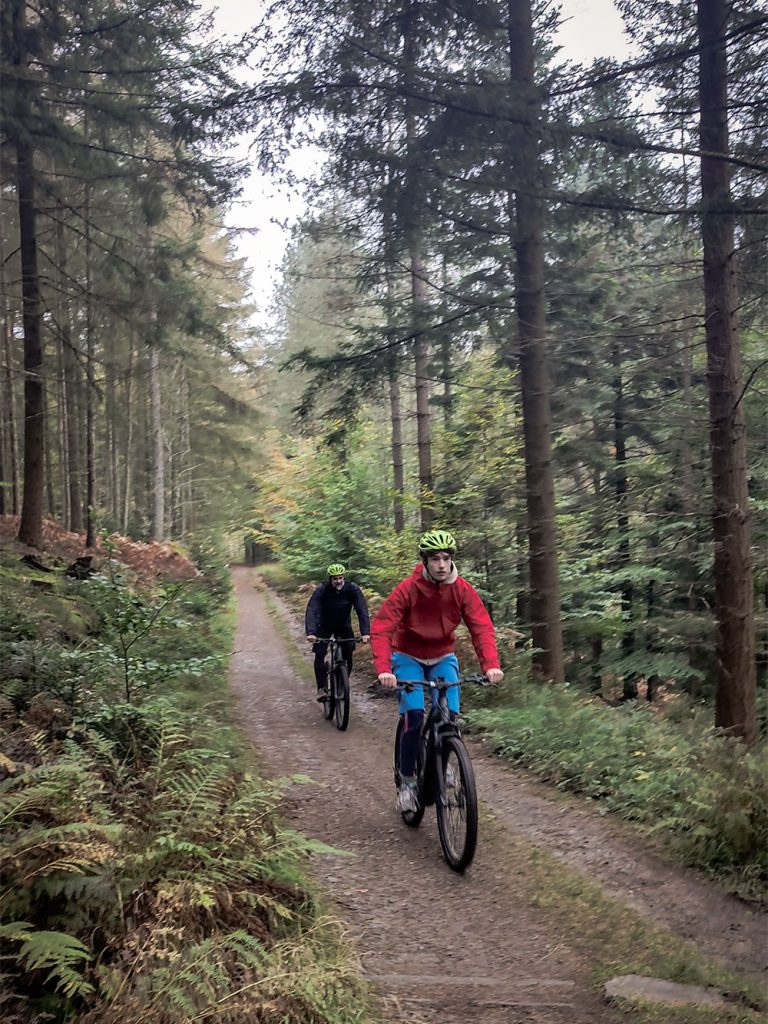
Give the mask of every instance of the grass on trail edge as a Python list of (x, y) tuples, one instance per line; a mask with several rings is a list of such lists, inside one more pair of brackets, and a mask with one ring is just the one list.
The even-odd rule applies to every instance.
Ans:
[(491, 837), (509, 864), (508, 878), (517, 898), (527, 899), (529, 906), (539, 908), (551, 923), (552, 931), (563, 935), (563, 942), (591, 966), (591, 983), (597, 992), (612, 977), (631, 974), (718, 989), (731, 1004), (720, 1008), (662, 1005), (621, 1000), (615, 1005), (631, 1009), (631, 1024), (757, 1024), (765, 1021), (766, 996), (757, 983), (740, 977), (703, 954), (665, 927), (653, 923), (604, 892), (596, 882), (577, 874), (547, 851), (513, 834), (498, 822), (491, 812), (486, 811), (481, 818), (482, 833)]
[(268, 612), (274, 623), (278, 634), (285, 643), (285, 648), (292, 668), (303, 681), (314, 684), (314, 672), (312, 664), (301, 652), (298, 648), (295, 638), (292, 634), (286, 622), (281, 609), (271, 595), (267, 584), (257, 580), (255, 587), (262, 595), (266, 603)]
[[(611, 977), (629, 974), (660, 978), (670, 981), (716, 988), (730, 1000), (727, 1007), (677, 1006), (615, 1000), (615, 1004), (635, 1024), (757, 1024), (765, 1021), (766, 997), (757, 984), (736, 975), (663, 926), (655, 925), (605, 892), (594, 882), (573, 871), (547, 851), (509, 832), (490, 811), (484, 809), (481, 822), (484, 835), (491, 836), (510, 867), (507, 876), (518, 898), (528, 899), (529, 905), (540, 909), (550, 921), (553, 932), (563, 935), (563, 942), (591, 966), (590, 982), (597, 993)], [(285, 642), (291, 665), (302, 678), (313, 681), (312, 665), (301, 653), (280, 608), (269, 592), (270, 576), (259, 570), (264, 578), (257, 582), (279, 635)]]

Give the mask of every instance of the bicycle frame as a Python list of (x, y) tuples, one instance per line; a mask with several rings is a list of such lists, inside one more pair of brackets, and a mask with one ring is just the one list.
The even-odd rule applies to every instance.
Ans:
[(329, 657), (330, 668), (344, 660), (343, 651), (343, 644), (348, 643), (355, 645), (363, 638), (359, 636), (337, 638), (335, 635), (328, 637), (316, 637), (316, 642), (324, 642), (328, 644), (327, 656)]
[[(412, 828), (418, 827), (422, 820), (426, 807), (432, 804), (436, 805), (438, 832), (445, 859), (451, 869), (461, 873), (473, 861), (478, 835), (478, 804), (475, 780), (470, 757), (462, 739), (459, 724), (448, 705), (448, 689), (470, 682), (487, 684), (486, 677), (475, 675), (449, 681), (443, 679), (402, 682), (398, 689), (405, 692), (413, 691), (418, 686), (432, 694), (431, 705), (423, 720), (419, 736), (418, 769), (415, 799), (398, 805), (405, 823)], [(403, 782), (399, 767), (403, 734), (403, 719), (398, 722), (394, 755), (394, 777), (397, 787)]]
[[(483, 676), (467, 676), (455, 681), (447, 681), (441, 678), (416, 682), (405, 682), (396, 688), (408, 692), (419, 686), (426, 692), (437, 692), (438, 696), (437, 701), (432, 701), (421, 728), (421, 738), (423, 755), (419, 767), (419, 788), (426, 804), (430, 804), (438, 800), (444, 806), (447, 802), (443, 772), (435, 770), (441, 761), (442, 750), (445, 739), (450, 736), (462, 737), (457, 718), (452, 719), (448, 703), (447, 692), (449, 688), (467, 683), (488, 684)], [(433, 799), (433, 788), (436, 783), (437, 789)]]
[(426, 738), (425, 762), (421, 767), (422, 785), (426, 790), (427, 772), (431, 773), (430, 783), (437, 783), (436, 798), (444, 805), (446, 804), (445, 781), (443, 772), (435, 769), (441, 761), (442, 748), (445, 738), (450, 735), (460, 736), (460, 730), (457, 719), (452, 720), (447, 698), (447, 688), (427, 682), (423, 685), (431, 690), (438, 689), (438, 701), (432, 703), (422, 726), (422, 736)]
[(326, 692), (323, 696), (324, 706), (323, 715), (328, 722), (335, 717), (337, 729), (346, 731), (349, 723), (350, 709), (349, 658), (358, 639), (363, 639), (354, 635), (347, 637), (317, 637), (315, 641), (326, 645), (325, 664)]

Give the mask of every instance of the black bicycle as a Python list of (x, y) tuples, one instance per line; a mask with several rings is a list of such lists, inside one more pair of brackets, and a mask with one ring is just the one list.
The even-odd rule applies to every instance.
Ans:
[(320, 637), (316, 640), (328, 643), (328, 648), (326, 654), (326, 683), (328, 690), (328, 697), (324, 702), (324, 717), (329, 721), (335, 717), (336, 725), (339, 730), (343, 731), (347, 729), (349, 723), (350, 705), (350, 696), (349, 673), (344, 653), (344, 644), (350, 644), (354, 646), (359, 637), (348, 637), (337, 638), (333, 636), (326, 638)]
[[(455, 871), (462, 872), (469, 866), (475, 854), (478, 832), (478, 803), (473, 768), (457, 722), (451, 719), (447, 698), (447, 689), (469, 683), (488, 686), (487, 677), (471, 674), (453, 683), (441, 679), (401, 684), (396, 688), (410, 693), (418, 685), (428, 692), (438, 692), (438, 697), (424, 717), (421, 733), (417, 769), (416, 810), (400, 812), (408, 827), (419, 827), (427, 806), (435, 804), (439, 836), (446, 862)], [(401, 781), (398, 764), (403, 722), (401, 715), (396, 732), (394, 768), (395, 785), (399, 788)]]

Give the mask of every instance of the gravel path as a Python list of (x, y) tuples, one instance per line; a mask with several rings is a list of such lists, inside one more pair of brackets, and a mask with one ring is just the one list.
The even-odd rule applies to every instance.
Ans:
[[(312, 866), (351, 931), (368, 977), (376, 983), (392, 1021), (456, 1024), (602, 1024), (626, 1019), (592, 992), (587, 980), (591, 968), (560, 932), (552, 933), (552, 919), (536, 909), (503, 841), (505, 828), (539, 844), (645, 915), (667, 925), (732, 966), (755, 973), (766, 967), (765, 918), (694, 877), (638, 849), (639, 842), (577, 801), (556, 797), (478, 748), (473, 750), (479, 793), (495, 820), (483, 819), (476, 861), (463, 877), (450, 872), (442, 859), (433, 813), (428, 812), (420, 829), (407, 830), (394, 807), (390, 749), (396, 716), (394, 703), (356, 692), (349, 732), (341, 733), (324, 720), (306, 682), (297, 678), (259, 590), (253, 569), (234, 569), (238, 616), (231, 677), (245, 731), (257, 747), (270, 774), (306, 773), (318, 784), (292, 786), (287, 815), (299, 830), (352, 854), (314, 856)], [(286, 611), (286, 620), (302, 642), (301, 627)], [(357, 659), (364, 675), (364, 654)]]

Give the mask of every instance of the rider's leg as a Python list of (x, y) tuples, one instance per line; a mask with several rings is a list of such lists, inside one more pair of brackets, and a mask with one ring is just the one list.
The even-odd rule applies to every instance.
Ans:
[[(422, 687), (418, 686), (410, 692), (399, 691), (399, 709), (403, 722), (400, 749), (398, 753), (398, 769), (403, 779), (409, 781), (415, 778), (417, 768), (420, 733), (424, 715), (424, 696)], [(399, 682), (424, 682), (424, 668), (417, 660), (399, 652), (393, 652), (392, 661), (392, 670)]]
[[(455, 653), (446, 656), (437, 663), (426, 667), (425, 673), (428, 680), (443, 679), (446, 683), (460, 678), (458, 662)], [(451, 720), (457, 719), (460, 708), (460, 687), (456, 686), (447, 688), (446, 693)], [(451, 765), (446, 765), (445, 784), (447, 789), (452, 789), (456, 783), (454, 771)], [(434, 689), (431, 693), (433, 705), (440, 697)]]
[(325, 660), (328, 645), (326, 641), (318, 641), (313, 645), (314, 659), (314, 670), (318, 692), (327, 688), (327, 668)]
[[(427, 680), (434, 680), (441, 679), (447, 682), (458, 681), (460, 677), (458, 661), (454, 653), (447, 655), (435, 664), (425, 666), (425, 675)], [(460, 687), (449, 687), (446, 692), (448, 705), (451, 715), (451, 719), (455, 719), (458, 715), (460, 708)], [(437, 703), (438, 693), (432, 690), (432, 704)]]

